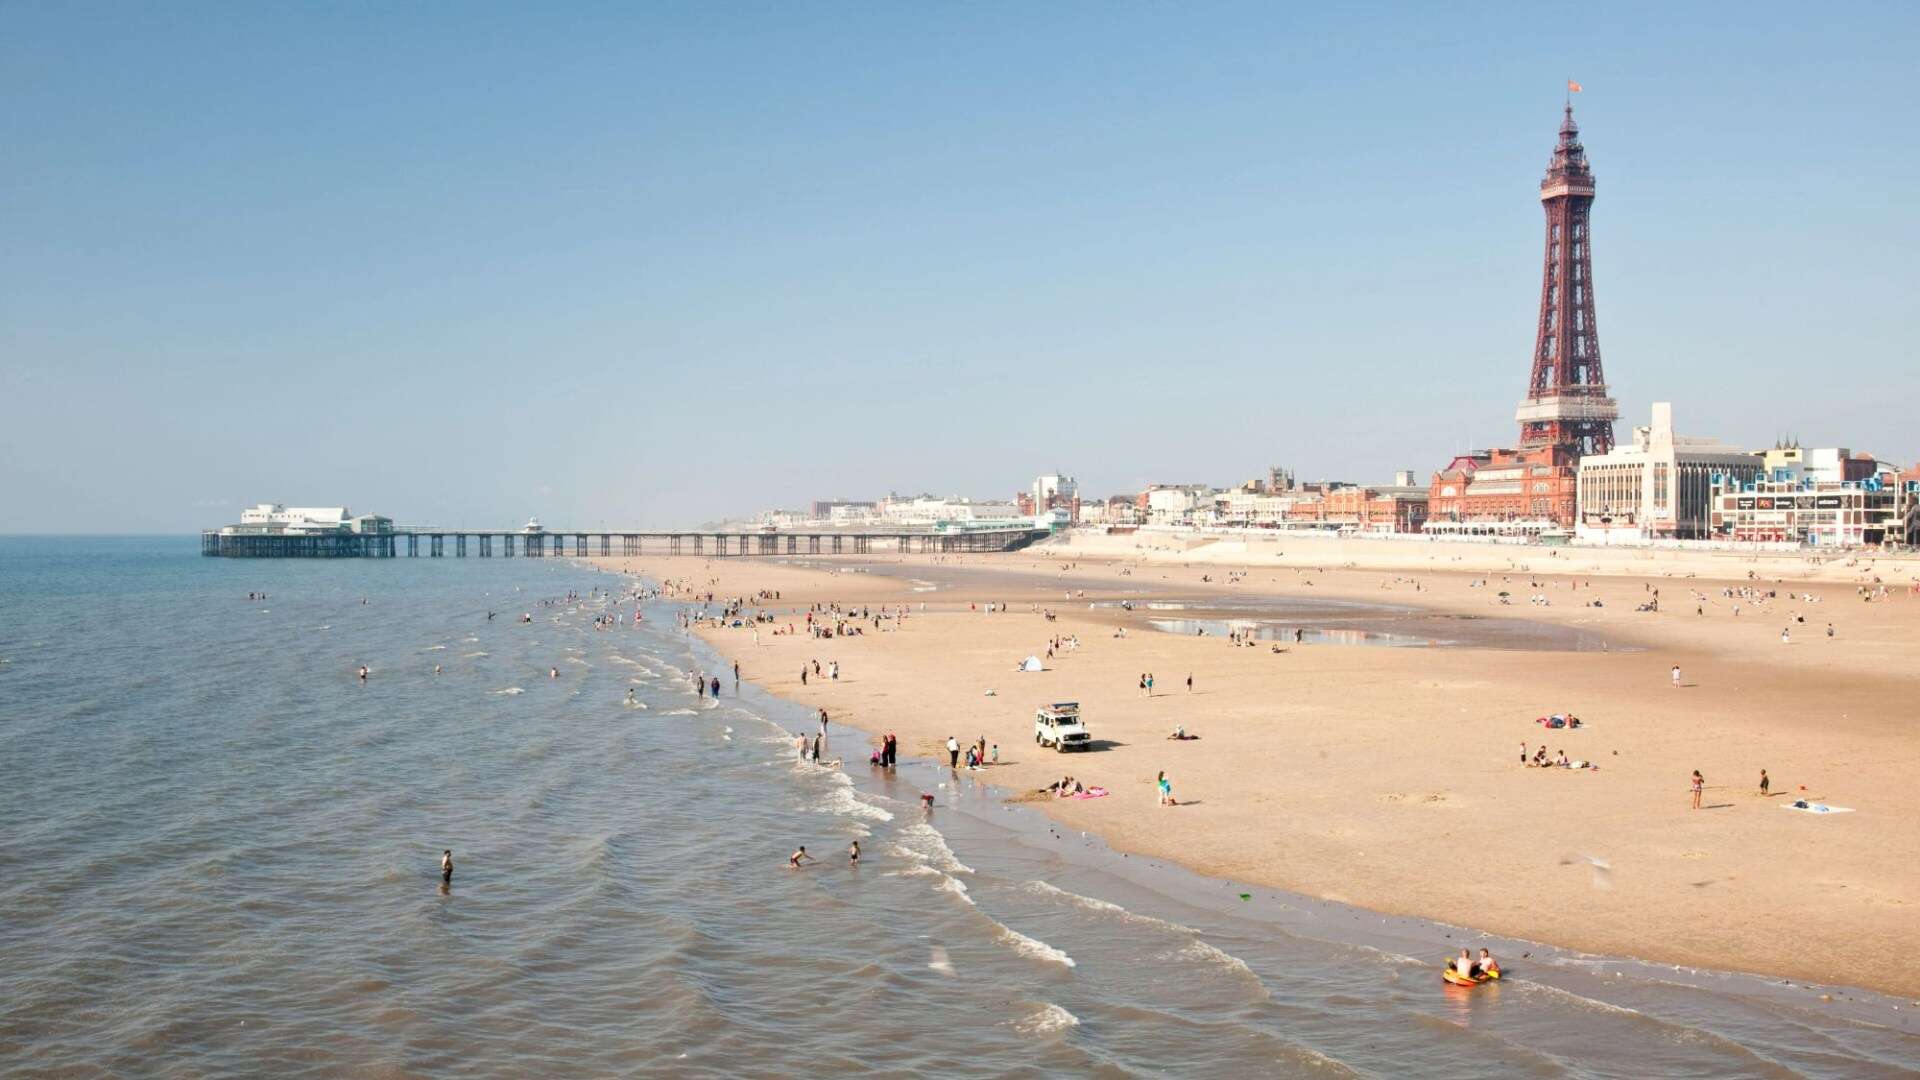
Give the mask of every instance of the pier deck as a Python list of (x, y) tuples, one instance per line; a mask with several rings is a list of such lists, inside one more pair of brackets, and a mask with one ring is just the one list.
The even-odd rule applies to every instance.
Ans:
[(202, 531), (203, 556), (253, 558), (390, 558), (406, 556), (440, 558), (637, 556), (645, 553), (726, 557), (869, 554), (879, 551), (903, 553), (994, 552), (1016, 550), (1048, 535), (1048, 531), (1028, 528), (984, 529), (952, 532), (900, 531), (739, 533), (683, 531), (653, 532), (548, 530), (540, 532), (487, 531), (401, 527), (389, 532), (296, 534)]

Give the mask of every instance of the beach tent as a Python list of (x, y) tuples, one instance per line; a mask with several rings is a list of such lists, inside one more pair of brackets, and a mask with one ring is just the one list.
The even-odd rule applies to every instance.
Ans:
[(1043, 663), (1038, 656), (1029, 655), (1018, 669), (1025, 672), (1039, 672), (1045, 670)]

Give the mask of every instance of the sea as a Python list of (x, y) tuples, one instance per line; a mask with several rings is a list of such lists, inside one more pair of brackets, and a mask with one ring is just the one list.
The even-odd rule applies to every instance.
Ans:
[[(910, 759), (889, 775), (870, 768), (866, 734), (834, 724), (824, 766), (799, 761), (794, 736), (815, 730), (809, 712), (744, 683), (677, 623), (674, 605), (623, 600), (646, 583), (567, 559), (236, 560), (200, 557), (196, 538), (10, 537), (0, 539), (0, 1067), (6, 1076), (315, 1077), (553, 1076), (1890, 1077), (1920, 1070), (1920, 1005), (1861, 991), (1592, 955), (1311, 900), (1120, 853), (1004, 798), (986, 780)], [(1470, 991), (1444, 985), (1439, 963), (1462, 946), (1493, 948), (1509, 977)], [(695, 696), (692, 673), (721, 676), (720, 698)], [(819, 861), (787, 869), (800, 844)]]

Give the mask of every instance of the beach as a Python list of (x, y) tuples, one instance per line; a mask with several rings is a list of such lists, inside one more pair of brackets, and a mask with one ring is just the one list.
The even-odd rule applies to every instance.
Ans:
[[(1920, 631), (1913, 562), (1525, 547), (1074, 534), (1016, 554), (767, 560), (642, 557), (599, 560), (603, 565), (682, 585), (676, 603), (719, 611), (690, 597), (780, 596), (746, 606), (774, 617), (757, 631), (708, 624), (699, 633), (756, 684), (867, 733), (897, 732), (902, 754), (944, 758), (947, 737), (998, 745), (1001, 761), (979, 775), (1121, 851), (1171, 860), (1199, 873), (1600, 954), (1915, 996), (1920, 829), (1912, 656)], [(1069, 756), (1033, 746), (1036, 706), (1078, 700), (1097, 748)], [(820, 640), (803, 632), (811, 604), (866, 610), (865, 633)], [(1101, 799), (1053, 800), (1032, 793), (1067, 774), (1112, 793)], [(1182, 627), (1243, 626), (1265, 635), (1242, 647), (1219, 633), (1171, 633), (1153, 627), (1177, 619)], [(1525, 768), (1519, 754), (1542, 745), (1597, 769)], [(1391, 641), (1393, 626), (1418, 626), (1434, 645)], [(1164, 770), (1179, 806), (1158, 806), (1154, 778)], [(1577, 714), (1581, 728), (1546, 730), (1537, 717)], [(799, 676), (812, 661), (841, 667), (838, 680)], [(1701, 810), (1689, 807), (1692, 770), (1705, 776)], [(1783, 809), (1797, 799), (1841, 809), (1825, 814)], [(1286, 637), (1332, 623), (1361, 630)], [(849, 771), (868, 767), (842, 740)], [(1032, 654), (1047, 671), (1015, 671)], [(904, 606), (905, 620), (870, 618)], [(1168, 740), (1177, 725), (1199, 739)]]

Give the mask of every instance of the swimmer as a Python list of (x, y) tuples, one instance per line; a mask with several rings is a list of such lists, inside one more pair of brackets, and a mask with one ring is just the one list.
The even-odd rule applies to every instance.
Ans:
[(632, 687), (627, 690), (626, 703), (628, 705), (632, 705), (637, 704), (635, 691)]
[(857, 867), (860, 857), (860, 847), (857, 839), (850, 842), (849, 853), (849, 865), (853, 867)]
[(557, 667), (550, 667), (550, 678), (556, 679), (560, 676)]
[(363, 665), (358, 668), (358, 679), (363, 683), (367, 681), (369, 676), (369, 668)]
[(434, 668), (434, 674), (438, 675), (442, 673), (442, 665), (436, 664)]
[(789, 867), (793, 869), (797, 869), (801, 868), (803, 860), (808, 861), (817, 861), (807, 852), (805, 846), (801, 845), (797, 849), (789, 858)]
[(443, 883), (450, 883), (453, 875), (453, 862), (450, 849), (444, 849), (440, 865)]

